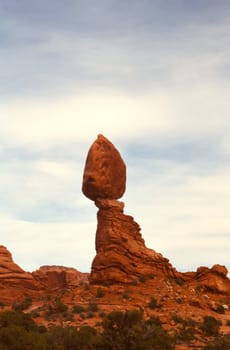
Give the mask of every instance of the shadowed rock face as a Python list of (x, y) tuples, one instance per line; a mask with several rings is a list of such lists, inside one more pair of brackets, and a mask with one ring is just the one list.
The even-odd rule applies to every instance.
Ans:
[(88, 153), (85, 166), (83, 180), (82, 190), (86, 197), (87, 197), (94, 201), (100, 198), (118, 199), (123, 195), (125, 191), (126, 177), (126, 167), (124, 162), (121, 157), (120, 153), (118, 151), (111, 142), (102, 135), (98, 135), (97, 139), (92, 145)]

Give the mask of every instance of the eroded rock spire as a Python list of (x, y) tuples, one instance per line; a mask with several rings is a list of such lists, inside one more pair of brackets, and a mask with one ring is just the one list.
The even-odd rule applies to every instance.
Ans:
[(96, 251), (97, 253), (93, 261), (90, 278), (92, 283), (102, 283), (106, 282), (123, 283), (128, 283), (138, 279), (142, 276), (148, 276), (154, 274), (174, 275), (176, 272), (167, 259), (160, 254), (151, 249), (146, 248), (144, 240), (141, 235), (139, 225), (134, 221), (132, 217), (123, 213), (124, 203), (117, 200), (124, 194), (126, 182), (126, 166), (119, 152), (110, 141), (100, 134), (97, 139), (91, 146), (87, 156), (83, 179), (82, 192), (89, 198), (94, 201), (99, 210), (97, 214)]

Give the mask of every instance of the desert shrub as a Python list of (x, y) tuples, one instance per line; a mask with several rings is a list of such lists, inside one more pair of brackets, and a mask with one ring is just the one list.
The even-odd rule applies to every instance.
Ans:
[(229, 350), (230, 348), (230, 335), (226, 335), (220, 338), (217, 338), (211, 345), (211, 343), (207, 345), (202, 349), (205, 350)]
[(101, 311), (99, 314), (100, 317), (103, 318), (107, 315), (106, 314), (104, 311)]
[(105, 294), (102, 288), (100, 286), (97, 290), (96, 295), (97, 298), (102, 298), (104, 295)]
[(114, 311), (107, 315), (102, 323), (103, 331), (98, 340), (98, 349), (105, 350), (111, 349), (114, 350), (148, 350), (152, 349), (157, 350), (169, 350), (173, 349), (173, 345), (172, 340), (168, 334), (163, 329), (159, 320), (154, 318), (144, 321), (142, 312), (138, 310), (128, 311), (124, 312), (118, 311)]
[(55, 300), (54, 307), (54, 311), (58, 313), (63, 313), (67, 311), (68, 309), (68, 307), (64, 304), (60, 298), (56, 298)]
[(229, 318), (226, 322), (226, 325), (229, 326), (230, 326), (230, 320)]
[(174, 314), (172, 318), (179, 326), (174, 334), (176, 343), (187, 342), (188, 342), (194, 339), (195, 337), (197, 322), (194, 320), (190, 318), (186, 319), (183, 319), (182, 317), (175, 315)]
[(96, 349), (96, 345), (97, 337), (96, 338), (97, 333), (95, 329), (89, 326), (81, 326), (78, 332), (78, 343), (77, 347), (72, 350), (94, 350)]
[(11, 326), (18, 326), (23, 328), (26, 330), (33, 330), (31, 331), (38, 329), (38, 327), (34, 321), (29, 314), (26, 314), (20, 311), (6, 311), (0, 313), (0, 328), (5, 328)]
[(94, 317), (94, 313), (92, 311), (88, 311), (87, 317), (89, 318), (93, 318)]
[(140, 282), (142, 283), (146, 282), (146, 277), (143, 275), (141, 275), (139, 279)]
[(128, 291), (126, 291), (122, 294), (122, 298), (126, 300), (129, 300), (131, 298)]
[(172, 316), (172, 320), (176, 323), (178, 324), (179, 323), (183, 323), (184, 321), (184, 320), (181, 316), (177, 314), (173, 314)]
[(179, 304), (182, 304), (183, 302), (182, 298), (176, 298), (176, 302)]
[(204, 316), (203, 321), (203, 322), (200, 326), (200, 328), (204, 334), (204, 335), (209, 336), (218, 336), (219, 334), (219, 333), (221, 322), (215, 318), (211, 316)]
[(197, 285), (195, 288), (195, 292), (198, 293), (200, 293), (202, 290), (202, 286), (201, 285)]
[(28, 309), (32, 304), (32, 299), (29, 297), (27, 297), (23, 300), (25, 301), (20, 302), (16, 302), (12, 305), (12, 309), (15, 311), (22, 311)]
[(225, 309), (224, 309), (223, 305), (221, 305), (219, 304), (216, 309), (215, 311), (220, 314), (224, 314), (225, 313)]
[(88, 305), (88, 312), (93, 312), (93, 313), (97, 311), (98, 311), (98, 306), (96, 302), (92, 300), (91, 300)]
[(47, 349), (52, 350), (73, 350), (78, 349), (77, 344), (78, 346), (78, 337), (76, 329), (73, 327), (66, 327), (54, 326), (49, 329), (49, 331), (46, 336), (47, 348)]
[(90, 289), (90, 285), (89, 284), (85, 284), (85, 291), (89, 291)]
[(150, 273), (149, 276), (150, 279), (154, 279), (155, 277), (156, 276), (152, 273)]
[(186, 323), (182, 323), (175, 333), (175, 337), (176, 343), (187, 342), (188, 342), (194, 339), (195, 337), (196, 330), (195, 326), (191, 326)]
[(152, 297), (149, 302), (148, 305), (149, 308), (152, 309), (156, 309), (158, 306), (157, 300), (153, 297)]
[(185, 283), (184, 282), (181, 278), (176, 278), (175, 280), (176, 284), (177, 284), (181, 286)]
[(38, 310), (34, 310), (30, 312), (30, 314), (32, 318), (36, 318), (40, 316), (40, 314)]
[(72, 312), (75, 314), (79, 314), (85, 311), (85, 308), (83, 306), (79, 305), (74, 305), (72, 309)]
[(45, 332), (42, 332), (40, 328), (36, 324), (31, 317), (31, 316), (20, 311), (7, 311), (0, 314), (0, 350), (27, 350), (31, 349), (36, 350), (48, 350), (47, 346), (46, 348)]

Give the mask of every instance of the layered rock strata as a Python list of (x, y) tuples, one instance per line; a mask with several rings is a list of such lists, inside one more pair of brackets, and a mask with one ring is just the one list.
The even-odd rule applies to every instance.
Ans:
[(177, 274), (176, 270), (172, 267), (168, 260), (158, 253), (153, 250), (146, 248), (144, 240), (141, 235), (139, 226), (132, 217), (123, 213), (124, 203), (118, 201), (125, 191), (126, 171), (125, 164), (119, 152), (110, 141), (106, 139), (103, 135), (99, 135), (97, 139), (91, 147), (88, 153), (84, 172), (82, 189), (84, 194), (89, 198), (95, 201), (95, 205), (99, 208), (97, 215), (98, 222), (96, 236), (96, 256), (93, 261), (90, 278), (93, 283), (115, 282), (129, 283), (148, 276), (152, 276), (156, 274), (169, 275), (173, 276)]
[(88, 283), (88, 273), (82, 273), (77, 270), (73, 268), (53, 265), (49, 266), (41, 266), (37, 271), (32, 272), (33, 277), (43, 285), (48, 291), (64, 289), (70, 289), (74, 288), (78, 286), (82, 283)]
[(15, 284), (19, 283), (33, 286), (33, 278), (30, 273), (26, 272), (22, 269), (16, 264), (14, 262), (11, 254), (7, 249), (5, 246), (1, 245), (0, 248), (0, 281), (10, 282), (14, 282)]

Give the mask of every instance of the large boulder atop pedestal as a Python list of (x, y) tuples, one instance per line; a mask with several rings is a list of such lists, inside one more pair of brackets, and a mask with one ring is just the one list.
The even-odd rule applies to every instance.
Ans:
[(98, 135), (98, 137), (92, 145), (89, 150), (86, 161), (84, 172), (82, 190), (86, 197), (87, 197), (94, 201), (98, 198), (104, 198), (117, 199), (121, 197), (125, 191), (126, 179), (126, 167), (124, 162), (119, 152), (109, 140), (102, 135)]
[(97, 216), (98, 222), (96, 236), (96, 256), (93, 261), (91, 270), (90, 281), (94, 283), (102, 283), (106, 282), (115, 283), (130, 283), (144, 276), (160, 275), (167, 276), (175, 276), (177, 273), (166, 258), (153, 250), (146, 247), (144, 240), (141, 235), (139, 225), (134, 221), (132, 217), (123, 213), (124, 203), (117, 201), (123, 194), (125, 190), (126, 174), (126, 166), (119, 153), (112, 143), (100, 134), (89, 150), (84, 171), (82, 191), (87, 197), (95, 201), (96, 205), (99, 209)]

